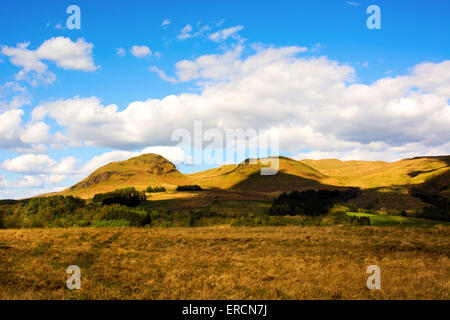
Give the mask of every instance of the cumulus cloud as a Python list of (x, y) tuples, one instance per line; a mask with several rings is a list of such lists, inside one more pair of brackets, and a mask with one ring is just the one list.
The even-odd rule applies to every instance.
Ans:
[(43, 122), (29, 122), (22, 131), (20, 137), (25, 144), (48, 143), (51, 141), (51, 136), (49, 132), (50, 126)]
[(229, 38), (229, 37), (233, 37), (234, 39), (238, 39), (240, 38), (238, 34), (238, 32), (242, 30), (244, 27), (240, 25), (220, 30), (216, 32), (209, 35), (208, 38), (213, 41), (218, 42), (223, 41)]
[[(45, 122), (37, 120), (32, 120), (26, 123), (23, 123), (22, 118), (24, 114), (24, 111), (20, 109), (12, 109), (4, 112), (0, 112), (0, 123), (2, 124), (0, 127), (0, 149), (7, 149), (22, 153), (40, 153), (47, 152), (46, 144), (60, 144), (63, 142), (65, 146), (79, 146), (80, 143), (72, 140), (68, 137), (59, 132), (55, 134), (50, 134), (50, 126)], [(39, 109), (33, 109), (38, 113)]]
[(35, 52), (38, 59), (54, 61), (58, 66), (64, 69), (87, 71), (95, 71), (98, 67), (93, 63), (92, 52), (93, 44), (86, 42), (83, 38), (79, 38), (75, 43), (70, 38), (62, 37), (56, 37), (45, 41)]
[(23, 141), (20, 138), (20, 134), (22, 122), (22, 116), (24, 112), (19, 109), (14, 109), (0, 113), (0, 124), (1, 122), (0, 131), (0, 148), (5, 149), (9, 149), (22, 146), (24, 145)]
[(16, 47), (1, 46), (1, 53), (9, 57), (11, 63), (19, 67), (22, 67), (24, 71), (35, 71), (39, 73), (44, 73), (47, 69), (47, 65), (41, 62), (39, 58), (36, 54), (36, 52), (28, 49), (30, 42), (19, 43)]
[(10, 181), (3, 177), (3, 181), (0, 176), (0, 199), (11, 198), (17, 199), (20, 198), (30, 197), (35, 195), (39, 195), (44, 193), (60, 191), (65, 189), (65, 187), (59, 185), (67, 179), (67, 175), (27, 175)]
[(32, 195), (37, 194), (64, 189), (62, 185), (69, 177), (74, 177), (76, 160), (71, 157), (67, 157), (58, 162), (52, 159), (47, 155), (26, 154), (12, 159), (5, 160), (0, 166), (3, 169), (22, 176), (13, 180), (7, 180), (5, 176), (0, 176), (0, 197), (4, 198), (8, 197), (19, 198)]
[(72, 174), (75, 168), (76, 160), (72, 157), (67, 157), (63, 159), (59, 163), (52, 159), (47, 155), (26, 154), (12, 159), (8, 159), (3, 162), (1, 166), (4, 169), (11, 172), (25, 174), (43, 174), (48, 173), (61, 175), (65, 175)]
[(11, 63), (21, 68), (19, 72), (16, 76), (16, 80), (27, 80), (33, 84), (37, 84), (38, 82), (51, 83), (55, 80), (55, 75), (46, 69), (49, 67), (41, 60), (48, 60), (53, 62), (59, 67), (71, 70), (94, 71), (98, 68), (94, 63), (92, 56), (92, 52), (93, 44), (87, 42), (82, 38), (77, 39), (74, 43), (70, 38), (62, 37), (55, 37), (45, 41), (35, 50), (29, 49), (30, 42), (19, 43), (16, 47), (1, 46), (1, 53), (9, 57)]
[(450, 61), (420, 64), (412, 68), (410, 73), (402, 76), (382, 78), (370, 84), (357, 83), (355, 71), (352, 67), (324, 57), (303, 57), (298, 55), (307, 49), (302, 47), (260, 48), (246, 59), (241, 58), (242, 46), (238, 45), (221, 55), (206, 55), (193, 60), (184, 60), (176, 64), (178, 81), (196, 80), (205, 82), (201, 92), (133, 102), (121, 111), (116, 105), (102, 105), (97, 97), (64, 99), (44, 103), (36, 108), (34, 114), (40, 114), (34, 121), (41, 121), (46, 115), (56, 120), (59, 125), (65, 128), (67, 136), (76, 141), (81, 141), (93, 146), (130, 150), (151, 145), (173, 145), (170, 133), (179, 128), (192, 129), (194, 120), (202, 120), (205, 128), (280, 128), (280, 150), (297, 154), (303, 149), (326, 154), (334, 151), (338, 155), (373, 155), (382, 159), (400, 158), (404, 155), (442, 152), (449, 153), (448, 144), (450, 136), (450, 109), (448, 103), (450, 91)]
[(161, 24), (162, 27), (168, 26), (171, 22), (169, 19), (165, 19)]
[[(12, 182), (0, 176), (0, 188), (23, 188), (30, 187), (48, 190), (61, 187), (69, 178), (79, 180), (101, 166), (113, 161), (120, 161), (144, 153), (159, 153), (175, 163), (190, 163), (190, 157), (170, 137), (175, 130), (184, 128), (192, 133), (194, 120), (202, 120), (203, 129), (216, 128), (223, 130), (230, 128), (278, 130), (280, 139), (280, 150), (297, 158), (329, 158), (391, 161), (414, 156), (448, 154), (450, 150), (450, 61), (435, 63), (421, 63), (412, 67), (407, 74), (394, 77), (386, 76), (368, 84), (358, 83), (355, 68), (324, 57), (305, 57), (300, 54), (308, 49), (301, 47), (272, 47), (254, 46), (254, 53), (242, 58), (243, 44), (239, 43), (221, 54), (201, 56), (192, 60), (184, 60), (176, 64), (176, 77), (169, 77), (156, 67), (150, 69), (175, 82), (194, 80), (202, 84), (198, 93), (190, 93), (132, 102), (123, 110), (114, 104), (104, 105), (98, 97), (77, 97), (44, 102), (34, 108), (29, 123), (22, 123), (23, 111), (14, 107), (0, 113), (0, 148), (9, 149), (28, 154), (3, 161), (2, 169), (25, 176)], [(45, 144), (62, 147), (66, 145), (79, 146), (84, 145), (111, 148), (117, 150), (101, 154), (77, 168), (75, 159), (71, 158), (56, 161), (45, 155)], [(55, 120), (61, 131), (51, 135), (47, 118)]]
[(153, 55), (150, 49), (150, 48), (144, 45), (141, 46), (135, 45), (131, 48), (130, 52), (136, 57), (141, 58), (149, 56)]

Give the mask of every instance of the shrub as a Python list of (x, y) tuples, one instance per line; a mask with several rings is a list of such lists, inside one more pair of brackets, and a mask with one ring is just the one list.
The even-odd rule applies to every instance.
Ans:
[(146, 190), (147, 193), (153, 193), (166, 192), (166, 188), (161, 186), (158, 186), (154, 187), (148, 187)]
[(138, 227), (147, 225), (151, 223), (151, 217), (149, 213), (145, 211), (134, 209), (129, 208), (124, 206), (110, 206), (108, 207), (102, 207), (99, 213), (96, 217), (96, 221), (102, 220), (103, 221), (128, 221), (129, 226), (133, 226)]
[(96, 194), (93, 199), (94, 202), (97, 203), (101, 202), (103, 205), (118, 204), (133, 207), (146, 200), (145, 193), (144, 191), (138, 191), (134, 188), (127, 188), (123, 189), (119, 189), (112, 192), (105, 193), (101, 194)]
[(179, 185), (176, 189), (176, 191), (199, 191), (204, 190), (198, 185)]
[(342, 191), (334, 190), (335, 191), (324, 190), (316, 191), (312, 190), (302, 191), (294, 191), (289, 194), (285, 193), (274, 199), (271, 207), (269, 211), (270, 215), (302, 215), (315, 216), (325, 214), (332, 205), (340, 201), (346, 201), (361, 194), (359, 188), (349, 188)]
[(429, 207), (424, 207), (423, 210), (422, 214), (419, 216), (422, 218), (445, 221), (450, 221), (450, 207), (435, 207), (427, 206)]
[(438, 220), (450, 221), (450, 199), (440, 196), (439, 192), (443, 190), (446, 186), (435, 185), (437, 186), (432, 186), (428, 189), (420, 188), (412, 188), (410, 193), (414, 196), (420, 198), (424, 202), (425, 202), (430, 204), (434, 206), (428, 206), (423, 209), (423, 213), (419, 216), (423, 218)]

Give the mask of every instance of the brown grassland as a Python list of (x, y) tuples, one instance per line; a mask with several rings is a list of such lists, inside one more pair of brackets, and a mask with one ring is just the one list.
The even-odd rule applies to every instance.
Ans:
[[(293, 227), (233, 228), (226, 227), (196, 228), (116, 228), (24, 229), (0, 230), (0, 299), (450, 299), (450, 227), (438, 225), (428, 228), (374, 227)], [(66, 268), (72, 264), (80, 266), (82, 275), (81, 290), (66, 289)], [(366, 289), (367, 267), (373, 263), (381, 267), (381, 290)]]

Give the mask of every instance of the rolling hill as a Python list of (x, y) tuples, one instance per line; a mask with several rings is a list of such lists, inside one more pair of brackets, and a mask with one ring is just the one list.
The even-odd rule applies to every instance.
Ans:
[[(90, 199), (96, 194), (127, 187), (134, 187), (139, 190), (143, 190), (149, 186), (164, 186), (169, 192), (160, 195), (161, 199), (170, 200), (182, 196), (174, 191), (177, 185), (197, 184), (208, 191), (202, 195), (223, 194), (227, 193), (236, 197), (264, 197), (285, 191), (312, 189), (333, 189), (351, 186), (360, 187), (363, 191), (361, 196), (354, 203), (363, 207), (420, 209), (426, 205), (419, 199), (410, 195), (410, 188), (418, 186), (437, 189), (441, 196), (448, 197), (450, 188), (450, 156), (436, 157), (422, 157), (402, 160), (390, 163), (379, 161), (342, 161), (334, 159), (318, 160), (303, 160), (299, 161), (285, 157), (279, 157), (279, 172), (274, 175), (260, 175), (260, 170), (266, 165), (262, 158), (252, 162), (248, 160), (238, 164), (228, 165), (191, 174), (183, 174), (168, 160), (158, 154), (146, 154), (123, 161), (111, 163), (96, 170), (88, 177), (61, 193), (65, 195), (72, 195)], [(187, 197), (194, 197), (199, 195), (192, 194)]]
[(168, 188), (173, 188), (180, 184), (187, 184), (191, 183), (189, 177), (179, 172), (175, 165), (160, 155), (154, 154), (145, 154), (124, 161), (114, 162), (108, 164), (96, 170), (85, 179), (68, 189), (62, 192), (63, 195), (72, 195), (84, 198), (89, 198), (98, 193), (108, 192), (117, 189), (129, 187), (135, 187), (136, 189), (143, 190), (149, 186), (155, 186), (159, 185)]
[(317, 170), (307, 165), (292, 159), (285, 157), (279, 157), (279, 172), (275, 175), (261, 175), (260, 172), (262, 168), (270, 166), (264, 163), (261, 159), (255, 160), (253, 164), (249, 159), (237, 165), (227, 165), (217, 168), (189, 175), (193, 181), (203, 187), (210, 188), (230, 189), (234, 190), (252, 192), (267, 192), (288, 191), (297, 189), (314, 188), (322, 188), (331, 182), (338, 183), (336, 181), (323, 174)]
[(450, 170), (450, 155), (443, 157), (424, 157), (400, 160), (392, 163), (380, 161), (341, 161), (336, 159), (314, 160), (302, 160), (301, 162), (327, 175), (331, 176), (343, 185), (356, 186), (364, 189), (373, 188), (403, 186), (422, 183), (428, 180), (444, 174)]

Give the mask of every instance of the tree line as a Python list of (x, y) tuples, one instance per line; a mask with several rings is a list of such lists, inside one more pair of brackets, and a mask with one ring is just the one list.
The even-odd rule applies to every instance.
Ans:
[(321, 190), (317, 191), (313, 190), (301, 191), (293, 191), (289, 194), (285, 192), (273, 199), (273, 202), (269, 212), (270, 215), (289, 215), (293, 216), (295, 215), (316, 216), (326, 214), (333, 204), (347, 201), (360, 195), (361, 192), (359, 188), (355, 188), (351, 187), (340, 191), (338, 190)]

